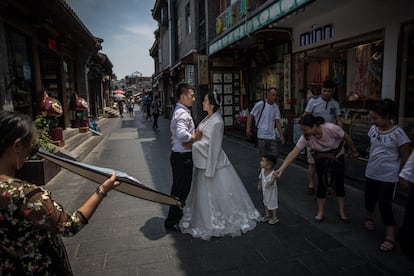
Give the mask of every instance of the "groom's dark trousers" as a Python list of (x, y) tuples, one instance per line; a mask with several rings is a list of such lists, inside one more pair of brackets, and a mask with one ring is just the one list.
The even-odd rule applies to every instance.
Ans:
[[(192, 152), (173, 152), (172, 150), (170, 157), (170, 162), (172, 170), (173, 179), (173, 183), (171, 191), (171, 195), (176, 197), (180, 199), (185, 202), (190, 190), (192, 179), (193, 165), (192, 156)], [(181, 208), (176, 206), (170, 206), (169, 212), (165, 222), (165, 227), (173, 226), (179, 222), (183, 214)]]

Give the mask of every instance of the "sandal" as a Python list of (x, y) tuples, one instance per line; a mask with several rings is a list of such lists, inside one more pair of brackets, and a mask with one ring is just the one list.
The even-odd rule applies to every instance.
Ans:
[(391, 240), (388, 239), (386, 240), (382, 243), (380, 244), (379, 249), (382, 252), (386, 252), (386, 253), (390, 252), (394, 249), (395, 245), (395, 242)]
[(267, 216), (264, 216), (260, 218), (259, 221), (262, 222), (269, 222), (267, 221), (271, 220), (271, 218)]
[(349, 218), (345, 216), (346, 217), (343, 217), (339, 214), (338, 213), (338, 218), (344, 223), (350, 223), (351, 221)]
[(324, 221), (325, 217), (324, 219), (324, 216), (318, 217), (319, 216), (315, 216), (314, 219), (314, 220), (316, 223), (320, 223)]
[(373, 220), (374, 219), (367, 218), (364, 223), (364, 229), (367, 231), (375, 231), (375, 224)]
[(269, 220), (268, 223), (269, 224), (273, 225), (279, 222), (279, 218), (273, 218)]

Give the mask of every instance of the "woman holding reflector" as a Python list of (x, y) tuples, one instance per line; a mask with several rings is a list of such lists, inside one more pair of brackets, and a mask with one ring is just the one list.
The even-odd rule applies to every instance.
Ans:
[(50, 192), (44, 188), (14, 178), (16, 170), (20, 169), (26, 159), (31, 153), (36, 141), (36, 129), (33, 125), (31, 118), (25, 115), (8, 111), (0, 111), (0, 248), (0, 275), (28, 275), (32, 273), (42, 275), (50, 274), (55, 275), (72, 275), (70, 265), (60, 236), (73, 236), (85, 226), (102, 200), (111, 189), (119, 185), (115, 174), (105, 180), (81, 207), (73, 213), (67, 213), (51, 196)]

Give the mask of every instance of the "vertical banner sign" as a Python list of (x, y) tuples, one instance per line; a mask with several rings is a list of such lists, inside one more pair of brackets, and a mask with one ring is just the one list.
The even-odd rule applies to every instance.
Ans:
[(185, 76), (186, 82), (192, 85), (194, 84), (194, 65), (190, 64), (189, 65), (185, 65)]
[(208, 85), (209, 80), (208, 71), (208, 59), (207, 55), (199, 55), (198, 58), (198, 77), (199, 85)]
[(283, 88), (283, 98), (284, 104), (283, 106), (285, 110), (290, 110), (293, 103), (291, 99), (291, 55), (289, 54), (284, 56), (284, 69)]

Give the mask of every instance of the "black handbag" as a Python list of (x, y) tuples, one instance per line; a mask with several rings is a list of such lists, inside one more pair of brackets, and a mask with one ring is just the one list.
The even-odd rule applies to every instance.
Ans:
[(265, 108), (265, 100), (263, 100), (263, 106), (261, 112), (257, 121), (257, 123), (254, 119), (254, 116), (252, 119), (252, 124), (250, 125), (254, 126), (252, 128), (251, 142), (255, 145), (253, 146), (257, 147), (258, 140), (257, 136), (258, 130), (258, 125), (262, 116), (264, 108)]
[[(257, 145), (257, 133), (258, 129), (256, 125), (254, 124), (252, 130), (251, 142), (253, 143), (256, 148)], [(253, 123), (255, 122), (251, 122)]]

